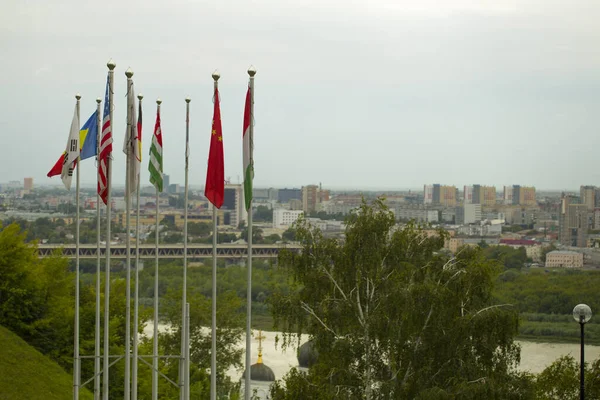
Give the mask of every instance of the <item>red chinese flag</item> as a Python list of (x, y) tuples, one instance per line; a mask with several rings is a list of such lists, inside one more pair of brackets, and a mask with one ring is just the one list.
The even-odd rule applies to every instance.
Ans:
[(214, 98), (214, 111), (212, 123), (211, 138), (208, 163), (207, 175), (205, 189), (205, 196), (215, 207), (220, 208), (224, 200), (224, 187), (225, 183), (224, 174), (224, 165), (223, 142), (219, 101), (219, 96), (218, 89), (215, 87)]

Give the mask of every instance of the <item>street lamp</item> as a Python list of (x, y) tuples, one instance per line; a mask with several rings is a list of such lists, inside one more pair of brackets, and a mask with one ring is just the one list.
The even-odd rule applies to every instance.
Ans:
[(585, 400), (584, 391), (584, 325), (591, 319), (592, 315), (591, 309), (588, 305), (584, 304), (578, 304), (573, 310), (573, 316), (576, 321), (580, 324), (581, 337), (580, 360), (580, 400)]

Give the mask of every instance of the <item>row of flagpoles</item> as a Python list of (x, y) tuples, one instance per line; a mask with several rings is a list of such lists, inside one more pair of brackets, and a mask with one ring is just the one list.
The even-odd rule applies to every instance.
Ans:
[[(109, 330), (111, 231), (111, 196), (114, 69), (117, 65), (111, 60), (107, 63), (108, 71), (103, 113), (101, 117), (101, 98), (96, 99), (97, 109), (80, 129), (80, 95), (76, 95), (77, 102), (65, 150), (47, 176), (60, 175), (65, 187), (70, 191), (73, 171), (76, 177), (76, 285), (74, 342), (73, 399), (78, 400), (81, 386), (81, 357), (79, 353), (79, 234), (80, 162), (91, 157), (97, 157), (97, 251), (96, 286), (95, 353), (94, 358), (94, 376), (87, 383), (94, 380), (94, 400), (109, 400), (109, 367), (121, 359), (125, 359), (124, 386), (124, 400), (137, 400), (138, 379), (138, 361), (146, 362), (138, 353), (139, 255), (140, 169), (142, 156), (142, 94), (138, 95), (137, 119), (132, 69), (125, 71), (127, 79), (127, 124), (123, 150), (126, 155), (126, 186), (125, 190), (126, 220), (126, 319), (124, 355), (109, 355)], [(223, 205), (225, 183), (223, 145), (218, 85), (219, 75), (216, 71), (212, 75), (214, 82), (214, 106), (205, 190), (205, 196), (213, 205), (212, 329), (211, 366), (211, 399), (216, 400), (216, 292), (217, 209)], [(249, 81), (243, 120), (244, 205), (248, 213), (247, 310), (244, 399), (249, 400), (251, 395), (250, 375), (251, 359), (252, 194), (253, 166), (253, 117), (255, 68), (248, 69)], [(150, 183), (154, 186), (156, 195), (155, 238), (154, 320), (152, 366), (152, 400), (158, 400), (159, 363), (158, 344), (158, 294), (159, 194), (163, 189), (163, 146), (160, 114), (161, 100), (157, 99), (156, 121), (149, 154)], [(189, 126), (190, 98), (186, 98), (185, 172), (184, 211), (184, 242), (181, 349), (179, 368), (179, 379), (180, 399), (189, 400), (189, 305), (187, 301), (187, 243), (189, 150)], [(103, 355), (100, 350), (100, 291), (101, 287), (100, 234), (100, 199), (106, 206), (106, 244)], [(130, 243), (131, 221), (131, 198), (134, 193), (137, 197), (134, 304), (133, 329), (131, 325), (131, 248)]]

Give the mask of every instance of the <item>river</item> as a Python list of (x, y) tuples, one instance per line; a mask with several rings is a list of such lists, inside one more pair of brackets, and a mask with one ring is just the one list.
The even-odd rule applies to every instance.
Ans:
[[(520, 370), (536, 373), (540, 372), (558, 358), (565, 355), (570, 355), (579, 361), (579, 344), (563, 343), (552, 343), (521, 341), (517, 341), (521, 346), (521, 363), (519, 367)], [(277, 379), (281, 378), (284, 375), (293, 367), (298, 365), (295, 348), (288, 348), (285, 352), (281, 348), (281, 339), (279, 345), (275, 346), (275, 338), (278, 332), (269, 332), (263, 331), (262, 334), (265, 338), (263, 341), (263, 362), (273, 370)], [(600, 346), (586, 345), (585, 348), (587, 361), (592, 361), (600, 358)], [(252, 353), (251, 358), (253, 363), (256, 362), (258, 355), (258, 345), (257, 341), (253, 338)], [(227, 371), (229, 376), (236, 380), (240, 378), (243, 371), (238, 371), (233, 368)], [(149, 337), (152, 337), (152, 324), (150, 321), (143, 333)], [(239, 344), (240, 348), (245, 348), (245, 337), (243, 337)], [(158, 328), (162, 331), (168, 329), (168, 326), (160, 324)], [(302, 336), (302, 344), (307, 340), (307, 336)], [(254, 331), (254, 338), (256, 338), (258, 332)]]

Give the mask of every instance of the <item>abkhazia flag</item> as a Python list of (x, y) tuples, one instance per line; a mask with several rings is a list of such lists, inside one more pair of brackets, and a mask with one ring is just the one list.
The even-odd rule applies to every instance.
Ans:
[[(72, 121), (67, 144), (65, 151), (59, 160), (59, 163), (62, 159), (62, 164), (56, 164), (47, 175), (49, 177), (60, 174), (63, 182), (67, 190), (70, 190), (73, 172), (76, 166), (77, 160), (80, 155), (79, 136), (79, 120), (77, 114), (77, 109), (76, 107)], [(60, 167), (60, 172), (57, 171)]]
[(223, 142), (218, 89), (215, 87), (214, 96), (214, 109), (211, 132), (211, 137), (205, 191), (205, 196), (216, 208), (220, 208), (224, 201), (224, 165)]
[[(97, 112), (95, 111), (89, 118), (79, 132), (79, 144), (81, 149), (80, 158), (82, 160), (95, 156), (97, 151), (96, 147), (97, 139)], [(57, 161), (47, 175), (49, 177), (61, 175), (64, 162), (65, 153), (62, 153)]]
[(157, 113), (154, 133), (149, 154), (149, 162), (150, 182), (154, 185), (158, 192), (163, 192), (163, 178), (162, 174), (163, 170), (162, 149), (162, 136), (160, 114), (160, 108), (157, 108)]
[(252, 187), (254, 175), (253, 160), (253, 146), (252, 139), (250, 136), (250, 127), (252, 122), (251, 107), (251, 90), (249, 86), (248, 88), (245, 105), (243, 127), (243, 157), (244, 179), (244, 195), (246, 210), (250, 209), (252, 198)]
[(126, 178), (129, 186), (129, 194), (135, 193), (137, 189), (137, 182), (139, 178), (140, 166), (139, 160), (141, 159), (140, 151), (138, 139), (135, 104), (135, 96), (133, 83), (131, 80), (129, 83), (127, 99), (128, 115), (127, 127), (124, 140), (123, 151), (127, 156), (130, 161), (129, 165), (129, 169), (126, 173)]

